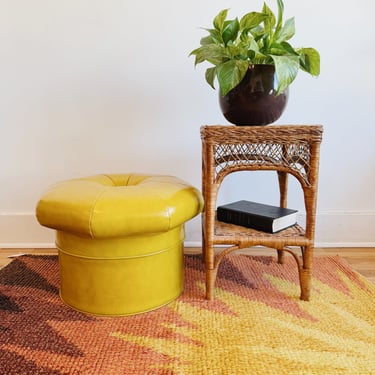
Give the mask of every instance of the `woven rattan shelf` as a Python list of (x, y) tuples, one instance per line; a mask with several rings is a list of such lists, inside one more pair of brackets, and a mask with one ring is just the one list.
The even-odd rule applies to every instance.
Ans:
[[(278, 256), (278, 261), (282, 264), (284, 252), (292, 254), (297, 263), (301, 290), (300, 298), (308, 301), (310, 297), (311, 268), (314, 245), (316, 207), (320, 144), (322, 140), (323, 127), (319, 125), (240, 126), (216, 126), (210, 125), (201, 127), (202, 150), (202, 190), (205, 202), (205, 206), (202, 216), (202, 235), (203, 249), (206, 271), (206, 299), (213, 299), (215, 279), (220, 263), (224, 256), (233, 251), (254, 246), (262, 246), (276, 248)], [(292, 174), (299, 182), (303, 191), (306, 214), (306, 223), (304, 229), (299, 224), (275, 234), (271, 234), (217, 221), (216, 214), (217, 196), (223, 179), (230, 173), (241, 171), (258, 171), (261, 170), (275, 171), (278, 176), (280, 192), (280, 207), (287, 207), (288, 174)], [(214, 245), (227, 245), (227, 248), (217, 251)], [(302, 250), (300, 256), (295, 253), (293, 247), (298, 247)]]

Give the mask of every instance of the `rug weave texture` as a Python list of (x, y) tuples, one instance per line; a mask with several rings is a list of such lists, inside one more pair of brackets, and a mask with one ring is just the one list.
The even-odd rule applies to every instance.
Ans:
[(277, 264), (274, 258), (231, 254), (224, 259), (220, 267), (216, 284), (216, 298), (213, 302), (204, 299), (204, 267), (199, 256), (185, 256), (185, 291), (177, 300), (168, 305), (151, 312), (129, 317), (98, 317), (80, 313), (64, 305), (58, 296), (59, 280), (58, 260), (56, 256), (24, 256), (16, 259), (0, 271), (0, 374), (8, 374), (161, 375), (176, 375), (333, 374), (375, 374), (375, 287), (337, 258), (315, 258), (311, 302), (299, 301), (299, 287), (296, 263), (288, 256), (284, 265)]

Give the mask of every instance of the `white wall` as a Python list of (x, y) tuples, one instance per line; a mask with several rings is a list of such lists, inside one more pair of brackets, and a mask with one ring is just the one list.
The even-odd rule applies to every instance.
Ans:
[[(34, 217), (35, 204), (45, 188), (56, 181), (99, 173), (134, 172), (175, 174), (200, 188), (201, 152), (199, 129), (202, 124), (227, 124), (218, 109), (217, 94), (204, 81), (204, 67), (194, 68), (188, 53), (197, 46), (203, 33), (200, 27), (209, 27), (213, 17), (222, 8), (231, 8), (231, 15), (261, 9), (262, 0), (177, 1), (123, 0), (1, 0), (0, 25), (0, 122), (1, 129), (0, 166), (0, 246), (50, 246), (53, 241), (53, 232), (38, 225)], [(321, 78), (315, 79), (301, 72), (292, 86), (287, 110), (278, 123), (323, 124), (325, 128), (321, 157), (317, 244), (329, 246), (375, 246), (375, 174), (374, 85), (375, 31), (372, 19), (375, 9), (374, 0), (342, 1), (317, 1), (285, 0), (286, 17), (296, 16), (297, 34), (294, 41), (303, 46), (313, 46), (321, 52)], [(255, 178), (235, 175), (223, 186), (220, 201), (244, 198), (274, 201), (273, 176), (261, 174)], [(200, 240), (200, 218), (187, 224), (187, 244), (198, 244)], [(301, 201), (292, 183), (290, 205), (302, 209)], [(276, 10), (276, 0), (269, 0), (268, 4)]]

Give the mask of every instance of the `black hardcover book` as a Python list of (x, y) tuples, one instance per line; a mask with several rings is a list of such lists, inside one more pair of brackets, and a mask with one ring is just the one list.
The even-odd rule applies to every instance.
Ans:
[(242, 200), (217, 207), (217, 219), (220, 221), (271, 233), (279, 232), (280, 231), (296, 224), (298, 211), (293, 209), (263, 204), (250, 201)]

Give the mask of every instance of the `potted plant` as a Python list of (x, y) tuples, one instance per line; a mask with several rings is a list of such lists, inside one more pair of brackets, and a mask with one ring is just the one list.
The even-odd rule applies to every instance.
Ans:
[[(261, 12), (251, 12), (246, 14), (241, 18), (227, 19), (228, 9), (221, 10), (213, 21), (213, 28), (207, 29), (208, 35), (201, 39), (200, 46), (192, 51), (189, 56), (195, 55), (195, 65), (205, 62), (214, 65), (206, 69), (205, 77), (208, 84), (213, 88), (216, 78), (220, 89), (220, 103), (224, 115), (229, 121), (238, 125), (264, 125), (272, 122), (279, 118), (285, 107), (288, 97), (288, 87), (295, 79), (300, 69), (314, 76), (318, 76), (320, 72), (320, 56), (317, 50), (313, 48), (295, 48), (289, 43), (295, 32), (295, 24), (294, 17), (283, 21), (284, 5), (283, 0), (277, 0), (277, 17), (265, 2)], [(241, 109), (239, 119), (233, 118), (232, 111)], [(244, 118), (248, 111), (255, 111), (248, 120)], [(244, 97), (243, 89), (249, 93), (250, 99)], [(272, 102), (276, 102), (276, 108), (271, 108)], [(263, 116), (261, 112), (271, 112)]]

